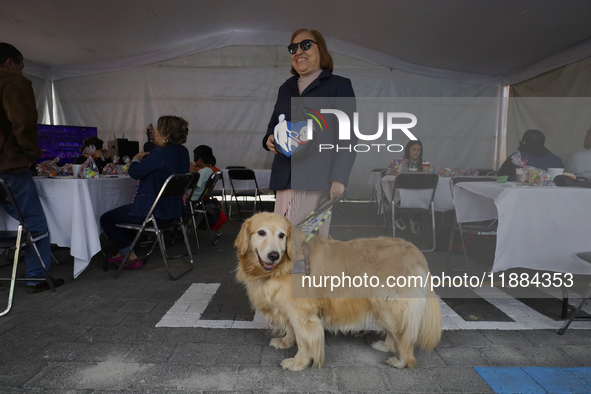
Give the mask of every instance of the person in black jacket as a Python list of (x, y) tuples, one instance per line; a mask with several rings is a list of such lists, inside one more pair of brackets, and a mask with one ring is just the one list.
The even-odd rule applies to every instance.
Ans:
[[(338, 150), (334, 149), (319, 151), (319, 144), (325, 144), (335, 146), (339, 145), (336, 117), (332, 115), (325, 115), (327, 130), (318, 130), (315, 126), (313, 141), (308, 141), (310, 146), (305, 153), (288, 157), (277, 151), (274, 133), (275, 127), (281, 122), (290, 122), (294, 124), (301, 120), (306, 120), (300, 108), (292, 104), (292, 98), (301, 98), (316, 106), (339, 109), (348, 114), (351, 120), (355, 107), (354, 92), (350, 80), (333, 74), (333, 61), (327, 49), (325, 40), (318, 31), (311, 29), (299, 29), (292, 34), (291, 43), (288, 47), (292, 62), (291, 72), (294, 76), (288, 79), (279, 89), (277, 100), (268, 127), (267, 132), (262, 141), (263, 148), (275, 154), (269, 187), (276, 192), (275, 212), (286, 217), (296, 224), (302, 221), (318, 204), (323, 195), (330, 192), (330, 198), (340, 197), (345, 190), (355, 158), (354, 150)], [(341, 141), (341, 145), (356, 145), (357, 139), (353, 134), (350, 140)], [(322, 226), (321, 236), (328, 236), (329, 222)], [(320, 106), (319, 102), (327, 104)]]
[(550, 168), (565, 168), (561, 158), (553, 154), (544, 146), (545, 142), (545, 136), (541, 131), (533, 129), (525, 131), (517, 151), (508, 157), (497, 172), (497, 176), (509, 176), (508, 181), (516, 181), (516, 169), (518, 166), (513, 161), (513, 157), (520, 157), (521, 161), (519, 165), (535, 167), (546, 171)]
[(81, 148), (81, 154), (74, 162), (74, 164), (83, 164), (91, 155), (83, 151), (90, 146), (94, 146), (95, 150), (93, 158), (98, 168), (101, 173), (105, 165), (112, 162), (108, 150), (104, 149), (103, 151), (103, 141), (97, 137), (88, 137), (83, 141), (83, 145)]

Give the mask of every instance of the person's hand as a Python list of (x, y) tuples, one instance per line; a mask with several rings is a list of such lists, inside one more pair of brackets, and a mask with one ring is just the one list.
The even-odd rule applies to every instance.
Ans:
[(274, 137), (271, 133), (268, 138), (266, 144), (267, 147), (272, 153), (277, 154), (274, 144)]
[(190, 162), (190, 172), (194, 172), (198, 170), (197, 169), (194, 163), (195, 162)]
[(109, 153), (108, 149), (102, 149), (101, 153), (103, 157), (103, 158), (108, 159), (110, 158), (110, 151)]
[(149, 154), (149, 152), (141, 152), (137, 154), (133, 157), (133, 160), (137, 160), (136, 159), (141, 161), (145, 156)]
[(333, 181), (331, 186), (330, 193), (330, 198), (332, 199), (339, 198), (343, 193), (345, 189), (345, 185), (337, 181)]

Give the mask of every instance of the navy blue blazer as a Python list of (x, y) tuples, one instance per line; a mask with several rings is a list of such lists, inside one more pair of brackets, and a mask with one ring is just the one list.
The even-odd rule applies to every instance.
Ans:
[[(129, 176), (140, 181), (133, 201), (129, 210), (129, 215), (134, 216), (146, 216), (153, 204), (166, 179), (171, 175), (176, 174), (184, 174), (188, 172), (190, 160), (188, 151), (183, 145), (168, 145), (163, 147), (157, 146), (147, 155), (140, 161), (133, 161), (129, 168)], [(157, 219), (165, 220), (178, 218), (182, 214), (184, 207), (182, 196), (162, 197), (154, 210), (154, 214)]]
[[(352, 166), (355, 160), (355, 152), (344, 150), (336, 151), (336, 145), (357, 145), (357, 139), (353, 132), (349, 141), (338, 141), (338, 123), (335, 116), (331, 114), (324, 114), (328, 127), (328, 131), (314, 131), (314, 149), (310, 154), (289, 158), (276, 154), (273, 161), (269, 188), (276, 191), (288, 189), (301, 190), (329, 190), (333, 181), (337, 181), (347, 185)], [(267, 139), (273, 133), (280, 114), (285, 114), (287, 122), (292, 120), (292, 110), (297, 110), (296, 106), (292, 107), (292, 98), (302, 97), (304, 102), (307, 98), (313, 98), (310, 106), (317, 106), (321, 98), (334, 98), (325, 100), (324, 109), (337, 108), (347, 113), (352, 123), (353, 119), (352, 114), (355, 110), (354, 92), (350, 80), (346, 78), (332, 74), (330, 70), (323, 70), (317, 79), (312, 82), (303, 92), (300, 97), (297, 81), (299, 76), (294, 76), (288, 79), (279, 89), (277, 100), (265, 135), (262, 141), (263, 148), (269, 150), (266, 146)], [(334, 144), (335, 149), (318, 152), (318, 144)], [(337, 97), (350, 98), (354, 99), (344, 99), (342, 104), (335, 103)]]

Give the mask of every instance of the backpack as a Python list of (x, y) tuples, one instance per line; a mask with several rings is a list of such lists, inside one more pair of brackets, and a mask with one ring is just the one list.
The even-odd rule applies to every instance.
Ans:
[[(223, 224), (227, 222), (227, 217), (222, 210), (222, 206), (219, 201), (215, 198), (211, 198), (209, 199), (203, 199), (203, 205), (207, 216), (207, 220), (212, 230), (217, 230), (221, 228)], [(197, 227), (202, 230), (207, 230), (206, 221), (202, 219)]]

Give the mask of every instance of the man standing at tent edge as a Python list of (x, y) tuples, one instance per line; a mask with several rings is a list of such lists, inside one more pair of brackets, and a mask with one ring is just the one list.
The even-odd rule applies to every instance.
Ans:
[[(41, 150), (37, 144), (38, 133), (36, 104), (31, 81), (23, 76), (22, 71), (24, 67), (23, 56), (14, 46), (6, 43), (0, 43), (0, 176), (10, 188), (23, 217), (30, 231), (44, 233), (48, 231), (46, 220), (32, 176), (28, 169), (41, 155)], [(25, 250), (25, 259), (27, 267), (26, 276), (30, 278), (44, 278), (43, 272), (33, 251), (29, 251), (27, 246)], [(51, 253), (49, 236), (35, 242), (47, 270), (51, 265)], [(50, 288), (47, 281), (28, 281), (27, 286), (28, 293), (36, 293)], [(52, 278), (53, 282), (56, 287), (63, 285), (65, 280), (57, 278)], [(11, 216), (15, 217), (10, 206), (3, 206)]]

